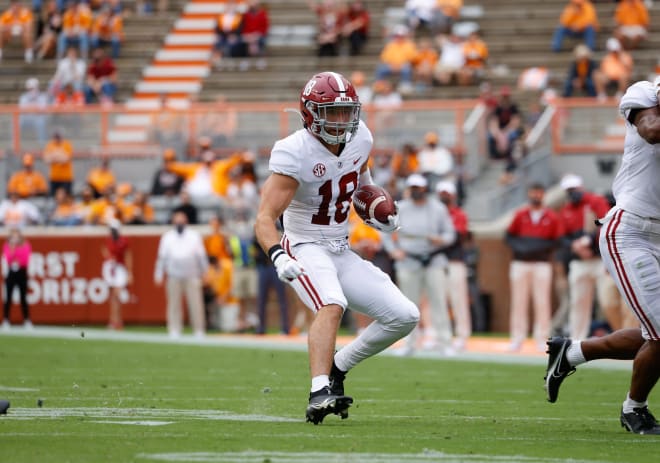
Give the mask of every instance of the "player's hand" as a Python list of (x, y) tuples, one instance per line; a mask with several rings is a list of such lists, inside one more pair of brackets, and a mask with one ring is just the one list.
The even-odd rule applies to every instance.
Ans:
[(368, 225), (382, 232), (388, 233), (392, 233), (400, 228), (400, 220), (398, 212), (398, 205), (399, 204), (395, 203), (396, 207), (396, 214), (388, 216), (388, 223), (383, 223), (377, 220), (369, 219), (363, 221)]
[(304, 269), (302, 267), (296, 260), (291, 258), (288, 254), (282, 253), (276, 258), (274, 263), (278, 277), (282, 282), (290, 282), (294, 280), (304, 273)]

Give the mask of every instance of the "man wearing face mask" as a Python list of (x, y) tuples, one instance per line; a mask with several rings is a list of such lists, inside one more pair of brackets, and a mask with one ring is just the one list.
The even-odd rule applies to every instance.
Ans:
[[(424, 293), (429, 305), (426, 318), (422, 314), (422, 322), (426, 329), (432, 328), (434, 337), (425, 342), (425, 347), (433, 348), (446, 355), (453, 355), (451, 324), (448, 313), (445, 285), (447, 266), (447, 259), (443, 252), (445, 247), (454, 242), (456, 234), (447, 207), (433, 196), (428, 196), (428, 183), (425, 177), (420, 174), (412, 174), (406, 179), (407, 195), (399, 204), (399, 214), (401, 218), (401, 228), (391, 235), (383, 235), (383, 245), (394, 261), (397, 282), (401, 292), (418, 306)], [(406, 339), (406, 346), (401, 353), (405, 355), (412, 355), (416, 348), (418, 327)]]
[(545, 342), (550, 333), (551, 313), (552, 255), (563, 232), (561, 221), (554, 211), (543, 205), (545, 190), (542, 184), (533, 184), (528, 189), (528, 204), (517, 211), (506, 233), (506, 243), (512, 248), (513, 256), (509, 271), (511, 296), (510, 313), (510, 330), (511, 342), (509, 350), (518, 352), (528, 334), (529, 322), (529, 299), (533, 298), (534, 316), (533, 337), (538, 350), (542, 352), (545, 350)]
[(174, 229), (168, 231), (161, 237), (154, 274), (154, 281), (157, 286), (161, 286), (166, 274), (167, 316), (167, 327), (170, 338), (177, 339), (181, 336), (182, 328), (182, 297), (185, 296), (194, 336), (201, 339), (205, 332), (204, 307), (203, 303), (202, 280), (207, 271), (208, 261), (201, 234), (187, 226), (187, 217), (184, 212), (178, 211), (171, 216)]
[(603, 196), (588, 192), (584, 189), (582, 177), (572, 174), (568, 174), (562, 178), (560, 185), (566, 192), (568, 200), (559, 212), (560, 217), (564, 230), (564, 234), (561, 240), (563, 249), (569, 253), (568, 279), (569, 283), (569, 334), (572, 339), (585, 339), (589, 334), (592, 317), (592, 306), (596, 285), (601, 284), (605, 270), (600, 257), (598, 242), (599, 230), (596, 226), (595, 219), (605, 216), (610, 208), (607, 199)]

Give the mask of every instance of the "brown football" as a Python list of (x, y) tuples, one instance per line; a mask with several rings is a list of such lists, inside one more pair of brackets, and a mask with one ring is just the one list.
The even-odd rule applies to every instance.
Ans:
[(388, 215), (396, 215), (396, 204), (388, 192), (382, 187), (375, 185), (366, 185), (359, 188), (353, 195), (353, 202), (355, 210), (359, 217), (363, 220), (376, 220), (384, 224), (388, 224)]

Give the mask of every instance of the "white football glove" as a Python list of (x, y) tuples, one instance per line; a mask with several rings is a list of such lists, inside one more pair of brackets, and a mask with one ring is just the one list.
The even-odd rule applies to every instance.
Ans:
[(379, 231), (387, 233), (392, 233), (400, 228), (400, 218), (398, 212), (398, 205), (399, 204), (395, 203), (396, 209), (396, 214), (388, 216), (388, 223), (384, 224), (377, 220), (368, 219), (364, 221), (364, 223)]
[(279, 279), (284, 282), (290, 282), (294, 280), (304, 273), (304, 269), (302, 267), (296, 260), (291, 258), (283, 249), (279, 249), (271, 254), (271, 259), (275, 267)]

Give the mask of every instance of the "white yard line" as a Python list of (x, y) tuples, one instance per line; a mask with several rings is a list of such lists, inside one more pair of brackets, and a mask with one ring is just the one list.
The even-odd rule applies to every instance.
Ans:
[(344, 453), (322, 452), (289, 452), (248, 451), (244, 452), (189, 452), (167, 453), (137, 453), (136, 458), (145, 460), (169, 462), (224, 463), (260, 463), (267, 461), (273, 463), (306, 463), (314, 461), (321, 462), (382, 463), (421, 463), (426, 462), (449, 463), (491, 463), (495, 462), (512, 463), (581, 463), (597, 463), (593, 460), (568, 460), (555, 458), (529, 457), (514, 455), (497, 456), (473, 454), (450, 454), (442, 452), (428, 451), (421, 453), (404, 453), (398, 454), (376, 453)]

